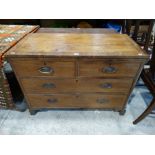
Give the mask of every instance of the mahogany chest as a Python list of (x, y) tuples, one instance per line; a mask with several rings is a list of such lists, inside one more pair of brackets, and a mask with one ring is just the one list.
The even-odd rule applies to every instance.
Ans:
[(62, 33), (55, 33), (51, 34), (47, 33), (33, 33), (35, 34), (30, 34), (21, 41), (5, 55), (13, 69), (24, 94), (31, 114), (34, 114), (37, 110), (44, 109), (56, 109), (54, 108), (63, 109), (67, 108), (74, 109), (79, 109), (83, 108), (90, 109), (104, 109), (117, 111), (121, 114), (124, 114), (127, 101), (132, 90), (139, 76), (144, 64), (148, 60), (148, 55), (131, 39), (127, 35), (119, 34), (98, 34)]

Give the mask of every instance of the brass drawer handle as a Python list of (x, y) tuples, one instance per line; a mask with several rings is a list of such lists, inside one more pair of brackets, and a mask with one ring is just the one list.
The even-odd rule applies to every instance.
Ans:
[(112, 84), (108, 83), (103, 83), (105, 84), (100, 84), (100, 87), (103, 88), (109, 89), (112, 88)]
[(41, 86), (44, 88), (55, 88), (56, 87), (55, 84), (51, 83), (45, 83)]
[(40, 68), (39, 71), (44, 74), (53, 73), (54, 73), (54, 69), (48, 66), (44, 66)]
[(102, 99), (97, 99), (96, 102), (100, 104), (105, 104), (109, 103), (109, 100), (104, 98), (100, 98)]
[(58, 101), (58, 100), (54, 98), (52, 99), (48, 99), (47, 102), (51, 104), (59, 102)]
[(107, 73), (114, 73), (118, 70), (113, 66), (109, 66), (104, 68), (103, 67), (102, 72)]

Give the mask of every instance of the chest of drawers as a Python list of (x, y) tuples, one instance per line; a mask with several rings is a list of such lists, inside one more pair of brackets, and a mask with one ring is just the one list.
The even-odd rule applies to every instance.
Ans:
[(90, 109), (104, 109), (118, 111), (122, 114), (125, 112), (125, 109), (128, 98), (139, 76), (144, 64), (148, 58), (147, 54), (134, 42), (126, 35), (116, 34), (94, 34), (56, 33), (52, 34), (44, 33), (37, 33), (35, 34), (31, 34), (25, 38), (6, 54), (6, 58), (11, 65), (16, 75), (20, 85), (24, 93), (31, 114), (41, 109), (64, 109), (68, 108), (73, 109), (79, 109), (83, 108)]

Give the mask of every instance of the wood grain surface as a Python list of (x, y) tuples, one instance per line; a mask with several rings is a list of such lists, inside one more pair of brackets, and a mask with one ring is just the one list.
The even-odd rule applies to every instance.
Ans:
[(84, 94), (76, 95), (66, 94), (60, 95), (62, 94), (46, 95), (34, 94), (30, 94), (29, 96), (29, 100), (32, 108), (34, 109), (43, 108), (104, 108), (117, 109), (121, 110), (123, 104), (126, 98), (126, 96), (124, 95), (114, 95), (96, 94), (92, 94), (82, 95)]
[(10, 63), (15, 73), (26, 98), (30, 111), (47, 108), (77, 108), (112, 109), (124, 113), (127, 101), (145, 62), (148, 60), (148, 55), (131, 39), (126, 35), (105, 32), (99, 33), (98, 30), (91, 31), (64, 29), (60, 30), (54, 29), (43, 29), (37, 32), (39, 33), (29, 35), (8, 52), (7, 59)]
[(133, 79), (128, 78), (123, 80), (121, 79), (114, 79), (92, 78), (81, 78), (77, 80), (78, 79), (61, 79), (43, 78), (24, 78), (20, 80), (25, 89), (26, 93), (41, 93), (45, 94), (58, 93), (76, 93), (76, 92), (80, 93), (99, 92), (109, 92), (122, 93), (127, 94), (132, 83)]
[(142, 58), (143, 57), (145, 58), (149, 56), (136, 44), (132, 41), (130, 39), (127, 35), (113, 34), (79, 34), (69, 33), (71, 34), (65, 33), (35, 33), (37, 34), (33, 34), (27, 35), (29, 36), (25, 38), (6, 54), (9, 56), (37, 56), (35, 55), (42, 56), (90, 56), (92, 57), (103, 56), (128, 57)]

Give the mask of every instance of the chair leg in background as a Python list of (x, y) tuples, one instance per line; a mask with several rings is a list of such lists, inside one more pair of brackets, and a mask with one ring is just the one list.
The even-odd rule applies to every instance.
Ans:
[(155, 107), (155, 99), (154, 97), (147, 109), (132, 123), (135, 124), (136, 124), (142, 120), (149, 114), (150, 114), (150, 113)]

